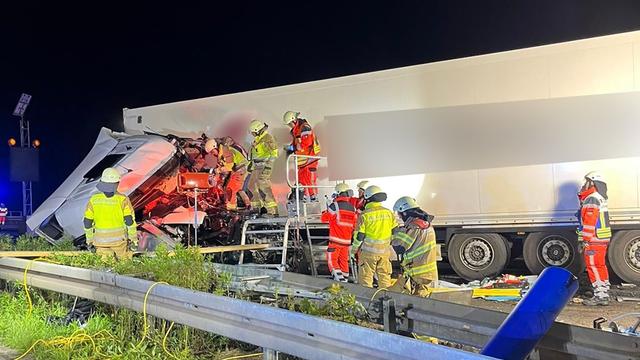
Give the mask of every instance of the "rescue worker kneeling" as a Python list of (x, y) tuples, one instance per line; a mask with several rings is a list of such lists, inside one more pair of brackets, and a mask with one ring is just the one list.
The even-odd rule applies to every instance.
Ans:
[(329, 224), (329, 242), (326, 254), (329, 269), (335, 281), (347, 282), (349, 275), (349, 267), (350, 247), (357, 216), (356, 215), (356, 210), (349, 195), (349, 185), (342, 183), (336, 185), (335, 190), (336, 196), (333, 202), (327, 206), (327, 210), (322, 213), (321, 217), (321, 221)]
[(398, 199), (394, 205), (393, 210), (398, 213), (405, 224), (401, 227), (397, 228), (393, 236), (392, 245), (397, 254), (402, 256), (401, 264), (404, 270), (404, 277), (410, 282), (412, 294), (423, 297), (429, 296), (429, 288), (436, 287), (438, 278), (436, 236), (431, 224), (433, 217), (422, 210), (413, 198), (405, 196)]
[(365, 208), (358, 218), (352, 251), (352, 255), (359, 251), (358, 265), (359, 269), (358, 278), (360, 284), (366, 287), (373, 287), (373, 276), (377, 275), (379, 288), (388, 288), (391, 284), (392, 265), (389, 258), (391, 253), (390, 246), (393, 231), (398, 225), (394, 213), (380, 204), (387, 199), (387, 195), (378, 186), (372, 185), (365, 190), (364, 197), (366, 203)]
[(100, 182), (96, 185), (99, 192), (91, 196), (87, 205), (84, 217), (84, 227), (87, 245), (94, 245), (96, 253), (108, 256), (114, 256), (118, 259), (129, 258), (132, 254), (129, 250), (129, 245), (137, 246), (137, 225), (134, 218), (134, 210), (127, 196), (116, 192), (122, 175), (114, 168), (107, 168), (103, 171)]

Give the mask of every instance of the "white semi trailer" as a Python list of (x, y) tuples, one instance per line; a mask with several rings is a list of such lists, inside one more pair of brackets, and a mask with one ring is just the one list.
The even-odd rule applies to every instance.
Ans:
[[(288, 141), (287, 129), (279, 122), (284, 111), (293, 109), (302, 112), (315, 126), (328, 161), (320, 174), (324, 183), (347, 179), (351, 184), (366, 178), (386, 189), (389, 195), (388, 206), (401, 195), (415, 196), (427, 210), (435, 214), (439, 241), (445, 244), (445, 255), (458, 274), (467, 279), (474, 279), (500, 272), (511, 258), (522, 255), (531, 271), (538, 272), (546, 265), (559, 265), (578, 271), (582, 269), (581, 256), (576, 253), (575, 214), (578, 206), (575, 195), (584, 174), (592, 170), (601, 170), (609, 181), (611, 214), (614, 234), (609, 252), (610, 267), (626, 281), (640, 283), (640, 213), (638, 176), (640, 149), (637, 143), (640, 89), (640, 31), (589, 39), (279, 87), (180, 102), (123, 110), (125, 131), (136, 135), (146, 131), (183, 136), (221, 135), (256, 117), (268, 123), (271, 130), (282, 143)], [(284, 204), (287, 190), (282, 159), (275, 179), (276, 197)]]

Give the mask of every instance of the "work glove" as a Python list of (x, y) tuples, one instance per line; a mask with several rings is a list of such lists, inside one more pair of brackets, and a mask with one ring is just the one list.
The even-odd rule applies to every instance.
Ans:
[(401, 255), (402, 255), (406, 252), (404, 247), (397, 245), (393, 246), (392, 246), (396, 254), (400, 256)]
[(294, 152), (295, 150), (295, 149), (294, 145), (290, 144), (289, 145), (285, 145), (283, 148), (287, 154), (288, 155)]
[(581, 229), (577, 229), (576, 231), (578, 244), (578, 252), (582, 254), (586, 245), (583, 238)]

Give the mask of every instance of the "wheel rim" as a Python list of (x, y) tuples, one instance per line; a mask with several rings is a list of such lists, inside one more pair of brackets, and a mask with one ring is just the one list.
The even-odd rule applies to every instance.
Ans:
[(640, 237), (636, 237), (629, 242), (625, 247), (624, 254), (625, 262), (627, 266), (636, 272), (640, 272)]
[(570, 263), (573, 256), (573, 252), (567, 239), (556, 235), (552, 235), (547, 237), (543, 238), (538, 247), (538, 258), (541, 263), (546, 266), (554, 266), (565, 267)]
[(487, 268), (492, 263), (494, 255), (494, 250), (491, 244), (483, 238), (478, 237), (476, 238), (471, 238), (464, 243), (460, 250), (460, 257), (467, 268), (474, 270), (481, 270)]

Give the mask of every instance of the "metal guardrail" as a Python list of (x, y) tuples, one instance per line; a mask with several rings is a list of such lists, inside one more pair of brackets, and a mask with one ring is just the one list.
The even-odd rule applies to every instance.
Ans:
[[(367, 288), (354, 284), (341, 284), (359, 300), (380, 316), (380, 322), (383, 321), (380, 298), (387, 297), (395, 302), (397, 331), (430, 336), (449, 341), (482, 349), (509, 314), (465, 305), (389, 292), (382, 292), (376, 295), (376, 290)], [(595, 360), (600, 359), (617, 360), (640, 359), (640, 338), (578, 326), (555, 322), (549, 331), (536, 347), (530, 359), (544, 359), (575, 360), (584, 359)], [(286, 285), (309, 290), (317, 290), (325, 288), (335, 282), (328, 280), (290, 272), (276, 273), (269, 273), (269, 275)], [(234, 272), (233, 266), (215, 264), (215, 266), (230, 272)], [(369, 306), (374, 296), (379, 306)], [(537, 319), (532, 318), (532, 323), (522, 326), (535, 326)], [(259, 271), (252, 274), (258, 275)]]
[[(149, 315), (259, 346), (265, 349), (265, 358), (271, 358), (276, 351), (308, 359), (371, 359), (375, 360), (396, 359), (489, 359), (484, 356), (438, 345), (418, 341), (397, 335), (245, 301), (166, 285), (157, 285), (149, 293), (146, 309)], [(103, 272), (44, 263), (33, 263), (27, 275), (27, 283), (31, 286), (68, 294), (142, 312), (145, 294), (153, 283), (145, 280)], [(21, 280), (30, 261), (6, 258), (0, 260), (0, 278), (8, 280)]]

